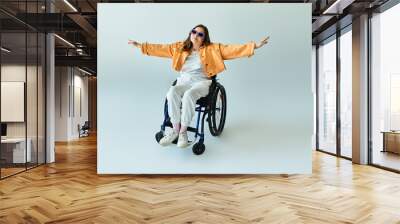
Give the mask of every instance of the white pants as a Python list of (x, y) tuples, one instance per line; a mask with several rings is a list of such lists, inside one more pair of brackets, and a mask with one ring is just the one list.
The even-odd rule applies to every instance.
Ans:
[[(171, 86), (167, 94), (168, 106), (168, 110), (172, 125), (173, 124), (180, 123), (184, 126), (189, 126), (192, 120), (195, 113), (196, 101), (202, 97), (207, 96), (212, 80), (205, 80), (192, 83), (180, 83), (178, 82), (175, 86)], [(182, 115), (181, 112), (181, 105), (182, 107)]]

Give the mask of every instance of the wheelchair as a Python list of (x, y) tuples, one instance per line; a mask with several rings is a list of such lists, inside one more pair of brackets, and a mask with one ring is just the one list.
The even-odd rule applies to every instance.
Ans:
[[(226, 93), (224, 87), (217, 81), (216, 77), (213, 76), (208, 95), (197, 100), (196, 105), (195, 111), (197, 112), (197, 118), (196, 127), (188, 127), (187, 131), (195, 133), (195, 138), (190, 144), (197, 142), (192, 146), (192, 150), (195, 155), (199, 155), (203, 154), (205, 150), (204, 139), (204, 122), (206, 115), (210, 133), (214, 136), (219, 136), (222, 132), (224, 128), (226, 116)], [(161, 130), (155, 134), (155, 138), (158, 143), (164, 136), (165, 128), (168, 127), (172, 128), (172, 124), (168, 112), (168, 104), (167, 99), (165, 99), (164, 108), (164, 120), (161, 126)], [(172, 85), (172, 86), (176, 85), (176, 79)], [(172, 143), (177, 144), (177, 139)], [(195, 141), (199, 138), (198, 142)]]

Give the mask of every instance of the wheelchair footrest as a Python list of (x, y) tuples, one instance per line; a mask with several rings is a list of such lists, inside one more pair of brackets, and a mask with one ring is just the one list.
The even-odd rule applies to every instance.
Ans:
[(187, 131), (194, 132), (195, 134), (198, 130), (195, 128), (191, 127), (187, 127)]
[[(195, 134), (198, 130), (195, 128), (191, 127), (187, 127), (187, 131), (194, 132)], [(168, 121), (163, 124), (165, 128), (166, 127), (171, 127), (172, 128), (173, 127), (171, 122), (169, 121)]]

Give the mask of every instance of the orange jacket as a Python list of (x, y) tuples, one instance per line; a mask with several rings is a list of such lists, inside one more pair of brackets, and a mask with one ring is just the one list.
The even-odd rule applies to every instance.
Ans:
[[(246, 56), (249, 57), (254, 54), (255, 45), (254, 41), (249, 43), (240, 45), (226, 45), (218, 43), (213, 43), (205, 47), (204, 46), (200, 47), (199, 51), (205, 74), (209, 77), (211, 77), (221, 72), (226, 69), (225, 67), (224, 60), (233, 59)], [(146, 42), (141, 45), (141, 49), (142, 53), (148, 55), (161, 57), (172, 58), (172, 68), (177, 71), (180, 71), (184, 63), (186, 58), (189, 54), (189, 52), (181, 50), (184, 42), (178, 42), (171, 44), (151, 44)]]

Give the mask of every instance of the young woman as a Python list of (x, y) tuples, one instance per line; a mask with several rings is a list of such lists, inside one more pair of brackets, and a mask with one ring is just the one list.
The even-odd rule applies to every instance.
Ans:
[(180, 73), (175, 86), (171, 86), (167, 94), (168, 106), (168, 110), (173, 128), (172, 132), (165, 135), (158, 143), (164, 146), (171, 144), (174, 140), (178, 138), (177, 146), (183, 148), (188, 146), (187, 128), (190, 124), (195, 113), (196, 101), (202, 97), (207, 96), (211, 82), (210, 78), (215, 75), (221, 72), (225, 69), (224, 60), (233, 59), (246, 56), (249, 57), (254, 54), (254, 50), (260, 48), (268, 42), (269, 37), (265, 38), (258, 44), (252, 42), (241, 45), (226, 45), (218, 43), (211, 43), (208, 30), (206, 26), (200, 24), (193, 28), (184, 42), (178, 42), (171, 44), (161, 44), (139, 43), (130, 39), (127, 43), (141, 49), (142, 53), (147, 55), (172, 58), (172, 67)]

